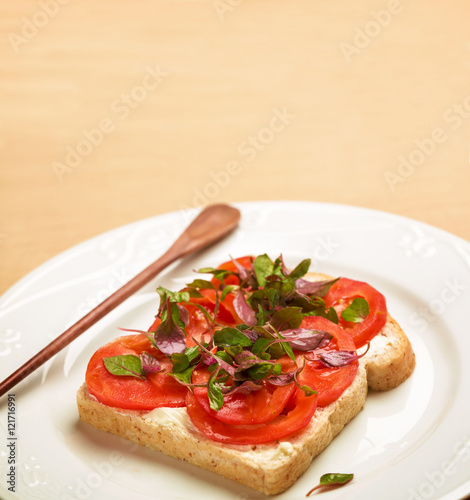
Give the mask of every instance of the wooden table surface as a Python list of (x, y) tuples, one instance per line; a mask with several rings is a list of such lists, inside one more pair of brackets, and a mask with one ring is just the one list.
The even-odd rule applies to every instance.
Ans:
[(470, 240), (470, 5), (467, 0), (370, 0), (348, 1), (276, 0), (165, 0), (76, 2), (72, 0), (17, 0), (0, 5), (0, 294), (41, 263), (81, 241), (127, 223), (158, 214), (219, 201), (274, 200), (282, 199), (324, 201), (368, 207), (419, 219)]

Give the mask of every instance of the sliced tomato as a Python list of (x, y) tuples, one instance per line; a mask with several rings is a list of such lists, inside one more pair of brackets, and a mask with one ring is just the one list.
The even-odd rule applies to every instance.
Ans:
[(271, 421), (265, 424), (243, 425), (233, 425), (224, 423), (207, 413), (196, 397), (188, 391), (186, 402), (188, 414), (195, 427), (208, 438), (222, 443), (241, 444), (259, 444), (272, 442), (290, 435), (304, 428), (310, 421), (316, 409), (316, 395), (306, 397), (301, 389), (296, 389), (293, 405), (293, 409), (285, 414), (281, 414)]
[[(376, 335), (382, 328), (385, 324), (387, 319), (387, 310), (385, 297), (373, 287), (366, 283), (345, 278), (340, 278), (330, 289), (324, 298), (325, 302), (328, 307), (332, 306), (336, 309), (339, 319), (339, 325), (350, 333), (354, 340), (357, 349), (362, 347)], [(341, 312), (351, 303), (353, 299), (359, 297), (363, 298), (368, 302), (369, 308), (369, 313), (365, 319), (359, 323), (345, 321), (341, 316)]]
[[(236, 313), (233, 305), (234, 295), (230, 293), (224, 297), (224, 300), (219, 302), (219, 310), (217, 316), (217, 321), (227, 326), (234, 326), (242, 322)], [(214, 313), (216, 302), (216, 290), (212, 289), (201, 289), (200, 292), (204, 297), (192, 297), (188, 304), (199, 304), (205, 307), (210, 313)], [(187, 304), (181, 304), (186, 307)], [(219, 296), (220, 298), (220, 291)]]
[[(233, 259), (243, 267), (250, 269), (251, 265), (254, 260), (254, 256), (246, 256), (238, 258)], [(239, 272), (236, 266), (232, 260), (225, 262), (218, 266), (218, 269), (223, 269), (235, 272)], [(240, 282), (237, 276), (229, 275), (224, 280), (225, 285), (238, 285)], [(220, 280), (214, 277), (211, 282), (217, 287), (221, 284)]]
[(98, 349), (90, 360), (87, 367), (85, 380), (90, 394), (97, 398), (100, 402), (108, 406), (125, 409), (142, 410), (151, 410), (157, 407), (184, 407), (187, 389), (166, 373), (156, 373), (148, 374), (144, 380), (131, 376), (119, 376), (111, 374), (106, 368), (102, 358), (130, 354), (139, 355), (145, 351), (158, 359), (163, 370), (170, 372), (172, 368), (172, 362), (158, 350), (154, 348), (145, 335), (139, 334), (120, 337)]
[[(266, 381), (261, 381), (262, 388), (248, 394), (237, 393), (224, 396), (224, 403), (221, 409), (217, 411), (211, 409), (209, 403), (207, 387), (194, 387), (194, 394), (199, 403), (209, 415), (222, 422), (229, 424), (246, 424), (244, 425), (265, 423), (271, 421), (280, 414), (296, 390), (296, 387), (294, 383), (284, 386), (275, 386)], [(201, 368), (193, 372), (193, 383), (207, 383), (210, 374), (207, 368)], [(294, 369), (294, 363), (286, 356), (282, 363), (283, 365), (283, 372)]]
[[(318, 393), (318, 407), (325, 407), (337, 400), (353, 381), (356, 375), (358, 368), (358, 360), (344, 367), (332, 368), (327, 367), (319, 361), (307, 361), (305, 366), (299, 377), (300, 382), (315, 388)], [(347, 332), (337, 325), (322, 317), (310, 316), (312, 317), (305, 317), (301, 325), (302, 328), (322, 330), (328, 331), (333, 337), (329, 344), (322, 350), (314, 351), (319, 354), (323, 351), (339, 350), (356, 351), (354, 342), (351, 336)]]

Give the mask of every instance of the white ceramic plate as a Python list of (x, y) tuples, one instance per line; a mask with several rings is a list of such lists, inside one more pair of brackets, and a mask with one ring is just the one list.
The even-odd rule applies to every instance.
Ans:
[[(150, 325), (157, 309), (156, 285), (179, 289), (192, 278), (192, 269), (217, 264), (232, 256), (267, 252), (274, 258), (282, 252), (288, 266), (310, 256), (313, 269), (370, 282), (387, 296), (389, 312), (399, 321), (411, 339), (417, 358), (417, 368), (410, 379), (392, 392), (370, 394), (365, 408), (315, 461), (295, 485), (277, 499), (301, 500), (325, 472), (353, 472), (356, 479), (346, 487), (321, 494), (324, 499), (396, 500), (401, 499), (459, 499), (470, 493), (470, 335), (468, 327), (470, 276), (470, 244), (447, 233), (412, 220), (361, 208), (304, 202), (255, 202), (236, 205), (242, 210), (242, 224), (229, 238), (204, 252), (180, 262), (101, 321), (31, 377), (11, 391), (15, 399), (16, 493), (8, 493), (7, 403), (5, 396), (0, 403), (0, 497), (6, 499), (85, 500), (141, 500), (145, 499), (240, 500), (267, 498), (256, 492), (201, 469), (132, 444), (78, 422), (74, 395), (83, 380), (87, 361), (98, 347), (120, 334), (117, 327), (144, 329)], [(0, 299), (0, 370), (2, 379), (124, 282), (160, 255), (197, 212), (174, 212), (125, 226), (78, 245), (43, 265), (12, 288)]]

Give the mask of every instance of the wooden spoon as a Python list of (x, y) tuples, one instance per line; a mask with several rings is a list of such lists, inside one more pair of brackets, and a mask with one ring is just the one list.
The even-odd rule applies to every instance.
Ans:
[(213, 204), (202, 210), (199, 214), (167, 251), (158, 259), (123, 286), (50, 343), (13, 373), (0, 383), (0, 397), (38, 368), (107, 314), (150, 281), (159, 273), (169, 265), (178, 259), (202, 249), (216, 242), (226, 236), (238, 225), (240, 218), (240, 212), (236, 208), (223, 204)]

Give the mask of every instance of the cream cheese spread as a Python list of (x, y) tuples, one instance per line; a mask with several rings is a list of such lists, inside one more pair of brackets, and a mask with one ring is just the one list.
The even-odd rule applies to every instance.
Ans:
[[(156, 423), (165, 426), (176, 426), (181, 427), (190, 432), (198, 432), (192, 423), (188, 415), (186, 408), (175, 408), (164, 407), (157, 408), (141, 416), (148, 423)], [(250, 446), (246, 452), (250, 454), (252, 453), (259, 457), (263, 457), (267, 460), (273, 460), (292, 455), (294, 451), (294, 447), (291, 442), (285, 441), (277, 444), (266, 444), (254, 446)]]

